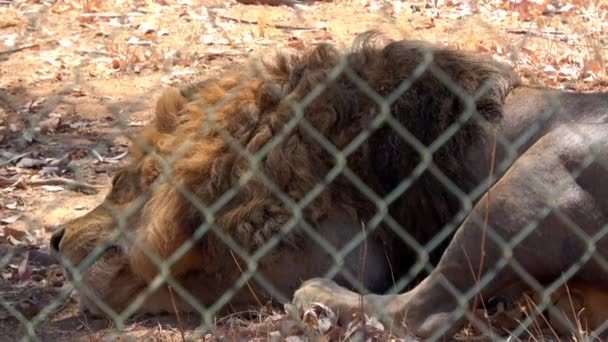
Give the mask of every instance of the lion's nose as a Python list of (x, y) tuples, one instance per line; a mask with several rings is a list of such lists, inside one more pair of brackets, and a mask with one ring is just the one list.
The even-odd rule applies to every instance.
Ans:
[(58, 252), (60, 243), (65, 233), (65, 229), (64, 228), (60, 228), (53, 233), (51, 237), (50, 242), (51, 249), (53, 249)]

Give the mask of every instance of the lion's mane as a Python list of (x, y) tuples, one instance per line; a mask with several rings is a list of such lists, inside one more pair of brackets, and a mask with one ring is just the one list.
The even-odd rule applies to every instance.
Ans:
[[(167, 91), (158, 102), (156, 119), (135, 142), (139, 149), (136, 156), (149, 175), (159, 176), (141, 213), (143, 222), (138, 226), (137, 239), (163, 259), (172, 255), (186, 240), (195, 235), (198, 243), (191, 251), (195, 256), (175, 265), (173, 271), (177, 274), (196, 268), (205, 268), (215, 256), (227, 253), (229, 247), (213, 232), (201, 237), (198, 228), (213, 219), (217, 228), (247, 252), (254, 253), (274, 236), (281, 235), (283, 240), (260, 261), (280, 255), (282, 244), (297, 245), (303, 231), (285, 224), (306, 221), (315, 227), (339, 202), (365, 223), (380, 211), (389, 226), (400, 225), (404, 230), (380, 229), (386, 238), (401, 241), (404, 232), (422, 244), (428, 242), (461, 208), (461, 202), (429, 168), (439, 172), (465, 193), (473, 187), (464, 164), (466, 147), (486, 139), (485, 124), (490, 126), (501, 118), (505, 97), (517, 84), (517, 79), (508, 68), (487, 58), (433, 46), (417, 41), (395, 41), (384, 43), (372, 32), (359, 37), (349, 53), (342, 53), (332, 46), (324, 44), (299, 53), (278, 53), (260, 60), (254, 66), (177, 91)], [(130, 255), (133, 268), (149, 279), (157, 273), (157, 268), (143, 252), (135, 248)], [(415, 256), (407, 246), (389, 243), (402, 267), (410, 266)], [(394, 126), (403, 127), (414, 146)], [(411, 183), (406, 189), (398, 186), (405, 180)], [(420, 150), (418, 146), (431, 146), (432, 150)], [(336, 155), (338, 151), (346, 152), (346, 158)], [(440, 144), (436, 140), (448, 132)], [(449, 129), (456, 122), (460, 129)], [(425, 160), (428, 167), (418, 167)]]

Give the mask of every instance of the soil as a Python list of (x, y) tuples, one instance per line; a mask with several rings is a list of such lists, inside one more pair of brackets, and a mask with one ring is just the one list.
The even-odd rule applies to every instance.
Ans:
[[(604, 26), (608, 5), (601, 1), (553, 1), (561, 6), (545, 7), (529, 2), (526, 8), (501, 1), (475, 1), (476, 7), (468, 7), (469, 1), (439, 1), (436, 8), (425, 2), (346, 0), (315, 2), (294, 6), (271, 6), (215, 0), (187, 1), (166, 0), (112, 1), (0, 1), (0, 181), (0, 341), (13, 341), (29, 335), (43, 341), (83, 341), (132, 338), (136, 340), (171, 341), (194, 336), (204, 340), (204, 330), (196, 329), (197, 321), (183, 316), (179, 323), (174, 317), (135, 317), (119, 328), (120, 336), (111, 335), (118, 328), (114, 322), (87, 318), (79, 313), (77, 295), (66, 293), (67, 282), (48, 251), (49, 236), (65, 221), (85, 213), (101, 202), (116, 171), (127, 162), (128, 136), (151, 119), (156, 99), (165, 87), (187, 83), (217, 74), (269, 49), (286, 47), (298, 49), (310, 44), (329, 42), (347, 47), (358, 33), (371, 29), (378, 29), (400, 37), (423, 39), (488, 54), (512, 64), (528, 83), (585, 91), (608, 90), (606, 56), (607, 30)], [(89, 185), (86, 191), (73, 191), (60, 180), (78, 180)], [(40, 180), (60, 179), (58, 185), (41, 184)], [(19, 164), (26, 157), (38, 165)]]

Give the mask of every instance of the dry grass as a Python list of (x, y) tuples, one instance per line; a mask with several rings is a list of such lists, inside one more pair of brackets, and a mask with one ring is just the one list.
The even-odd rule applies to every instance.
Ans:
[[(35, 127), (51, 112), (59, 115), (66, 126), (38, 141), (19, 147), (23, 151), (50, 157), (72, 154), (77, 171), (73, 177), (107, 187), (111, 175), (124, 162), (109, 163), (90, 156), (77, 158), (80, 148), (101, 150), (104, 155), (118, 155), (125, 149), (126, 141), (121, 135), (149, 120), (155, 98), (164, 86), (187, 83), (220, 72), (236, 63), (245, 63), (248, 56), (276, 47), (300, 48), (309, 44), (331, 42), (346, 47), (357, 33), (378, 28), (394, 36), (426, 40), (488, 54), (512, 64), (528, 83), (580, 90), (608, 90), (606, 67), (608, 34), (604, 24), (608, 9), (607, 1), (557, 1), (560, 6), (572, 5), (572, 10), (561, 13), (540, 5), (524, 5), (498, 0), (459, 1), (438, 1), (437, 8), (425, 7), (426, 1), (405, 2), (395, 1), (345, 0), (318, 3), (308, 9), (238, 4), (230, 1), (210, 0), (177, 1), (171, 0), (111, 1), (22, 1), (0, 2), (0, 92), (11, 99), (10, 104), (0, 99), (0, 150), (17, 148), (11, 141), (22, 135), (28, 125)], [(269, 308), (257, 308), (252, 312), (215, 319), (215, 336), (208, 334), (194, 317), (180, 317), (179, 323), (172, 317), (138, 317), (127, 322), (119, 333), (121, 337), (149, 341), (216, 340), (223, 336), (232, 340), (256, 339), (271, 340), (288, 336), (307, 336), (311, 339), (339, 339), (362, 330), (379, 338), (390, 338), (389, 334), (380, 334), (374, 322), (358, 316), (353, 325), (320, 332), (318, 320), (306, 321), (291, 314)], [(21, 242), (28, 248), (45, 251), (50, 228), (93, 207), (105, 193), (89, 196), (67, 191), (47, 191), (41, 188), (0, 185), (0, 219), (21, 215), (18, 220), (3, 225), (2, 248)], [(87, 320), (78, 313), (76, 301), (69, 299), (37, 327), (38, 338), (47, 341), (103, 341), (117, 331), (113, 321)], [(1, 260), (3, 298), (11, 305), (17, 305), (26, 295), (17, 267), (24, 256), (18, 253), (12, 258)], [(495, 333), (504, 335), (505, 327), (515, 328), (530, 315), (539, 315), (535, 300), (526, 297), (517, 300), (516, 309), (493, 316), (478, 314), (496, 327)], [(560, 333), (551, 327), (551, 316), (542, 315), (525, 329), (528, 335), (512, 339), (540, 341), (558, 339)], [(0, 307), (0, 336), (14, 341), (25, 334), (24, 327)], [(29, 284), (46, 295), (39, 297), (40, 308), (54, 300), (48, 282), (28, 278)], [(1, 165), (0, 176), (38, 177), (37, 171)], [(589, 337), (584, 323), (578, 318), (572, 340), (579, 341)], [(459, 334), (458, 339), (475, 340), (485, 338), (472, 328)], [(32, 238), (26, 241), (15, 238), (14, 231), (27, 231)], [(29, 115), (26, 121), (17, 113), (24, 108)], [(48, 266), (40, 266), (42, 273), (50, 273)], [(580, 317), (580, 311), (572, 310), (573, 317)], [(11, 203), (25, 203), (15, 207)]]

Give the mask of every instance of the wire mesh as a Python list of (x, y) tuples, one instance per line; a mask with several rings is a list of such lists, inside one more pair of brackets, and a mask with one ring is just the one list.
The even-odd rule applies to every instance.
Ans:
[[(558, 93), (548, 98), (537, 118), (513, 136), (504, 136), (499, 119), (483, 114), (488, 96), (501, 97), (498, 83), (510, 79), (509, 70), (486, 64), (476, 72), (493, 74), (471, 86), (469, 70), (459, 70), (482, 63), (474, 56), (415, 44), (401, 47), (403, 60), (385, 61), (363, 60), (369, 51), (355, 48), (351, 54), (317, 47), (311, 58), (301, 51), (287, 57), (269, 57), (277, 66), (264, 65), (264, 58), (254, 58), (234, 77), (234, 69), (182, 88), (178, 93), (164, 92), (182, 102), (157, 108), (157, 117), (140, 129), (132, 130), (132, 116), (139, 104), (151, 101), (147, 92), (128, 104), (112, 108), (116, 129), (107, 140), (126, 135), (135, 155), (117, 167), (111, 191), (96, 213), (65, 223), (55, 257), (70, 279), (49, 303), (30, 316), (5, 296), (0, 296), (0, 305), (24, 330), (22, 340), (41, 340), (40, 328), (77, 292), (86, 307), (111, 320), (117, 334), (127, 329), (133, 316), (146, 311), (190, 311), (200, 316), (200, 331), (218, 333), (217, 318), (245, 295), (263, 305), (257, 295), (275, 303), (289, 303), (296, 289), (275, 283), (296, 270), (272, 268), (273, 261), (297, 257), (302, 244), (324, 250), (331, 266), (319, 271), (310, 260), (293, 260), (291, 266), (311, 267), (309, 275), (334, 279), (360, 293), (368, 293), (373, 282), (362, 281), (367, 260), (362, 260), (360, 270), (348, 269), (353, 254), (366, 253), (371, 240), (381, 239), (387, 250), (399, 249), (413, 261), (382, 276), (394, 278), (384, 293), (397, 294), (410, 290), (434, 270), (440, 256), (465, 221), (487, 233), (487, 241), (502, 255), (482, 271), (474, 286), (463, 291), (443, 277), (438, 276), (442, 289), (450, 293), (458, 304), (445, 322), (470, 321), (476, 329), (493, 334), (470, 305), (507, 267), (519, 277), (519, 281), (541, 296), (536, 308), (509, 333), (512, 339), (527, 335), (547, 309), (566, 325), (550, 296), (570, 282), (592, 261), (605, 269), (606, 261), (597, 246), (608, 230), (604, 222), (599, 229), (585, 227), (562, 211), (564, 194), (593, 164), (603, 166), (602, 139), (589, 138), (586, 126), (574, 125), (546, 128), (553, 123), (573, 121)], [(505, 239), (506, 227), (494, 227), (476, 209), (492, 196), (518, 196), (498, 187), (509, 173), (518, 172), (519, 157), (549, 135), (567, 147), (583, 138), (591, 152), (569, 169), (571, 178), (555, 183), (538, 213)], [(583, 242), (582, 256), (548, 283), (513, 257), (522, 242), (538, 233), (537, 228), (551, 215), (572, 240)], [(11, 112), (25, 124), (22, 131), (11, 136), (11, 147), (17, 152), (33, 145), (57, 144), (40, 128), (76, 86), (94, 94), (97, 90), (86, 83), (81, 68), (94, 62), (84, 58), (75, 64), (73, 80), (62, 80), (54, 95), (37, 110), (19, 104), (16, 95), (0, 87), (0, 100), (4, 113)], [(69, 1), (39, 3), (35, 13), (28, 13), (26, 28), (18, 36), (24, 43), (0, 52), (0, 64), (41, 41), (30, 46), (28, 35), (41, 30), (39, 19), (54, 18), (51, 11), (63, 6), (76, 6)], [(451, 160), (465, 156), (464, 149), (487, 148), (493, 143), (501, 157), (493, 157), (494, 168), (468, 170), (476, 179), (453, 179), (449, 164), (464, 168), (475, 160)], [(355, 208), (345, 213), (359, 224), (337, 248), (320, 225), (340, 204)], [(391, 183), (374, 174), (374, 142), (399, 150), (390, 169), (409, 168), (389, 190), (378, 185)], [(446, 207), (448, 211), (428, 222), (417, 222), (402, 216), (422, 207), (422, 211)], [(454, 146), (458, 134), (474, 126), (475, 133), (489, 141), (471, 141), (478, 146)], [(291, 180), (284, 180), (269, 165), (299, 163), (308, 160), (307, 168), (291, 170)], [(522, 177), (533, 191), (537, 184), (546, 184), (546, 174), (529, 173)], [(128, 25), (133, 15), (104, 12), (115, 26)], [(97, 150), (107, 150), (106, 141), (90, 147), (84, 163), (103, 158)], [(217, 17), (232, 18), (205, 10), (203, 23), (196, 24), (204, 30), (213, 26)], [(13, 165), (21, 159), (13, 152), (0, 160), (0, 167)], [(136, 46), (147, 46), (151, 29), (143, 29), (143, 40), (129, 39)], [(17, 253), (12, 250), (1, 257), (0, 266), (7, 268)], [(138, 63), (109, 58), (120, 68), (137, 68)], [(586, 124), (601, 125), (602, 107), (587, 120)], [(432, 117), (420, 118), (406, 111), (425, 107)], [(439, 339), (452, 327), (447, 323), (427, 338)], [(417, 231), (441, 221), (423, 241)], [(67, 246), (71, 234), (83, 234), (88, 240)], [(77, 180), (66, 187), (88, 182), (74, 170), (65, 170)], [(372, 49), (378, 59), (387, 56), (386, 44)], [(115, 280), (117, 285), (103, 289), (96, 282)], [(425, 193), (427, 184), (431, 190), (441, 189), (435, 198)], [(403, 105), (404, 100), (420, 101), (419, 107)], [(6, 6), (23, 6), (27, 3), (7, 1)], [(135, 51), (133, 59), (151, 60)], [(546, 238), (547, 245), (567, 242)], [(605, 321), (594, 333), (601, 334), (606, 327)], [(464, 65), (452, 67), (450, 57)], [(95, 2), (82, 2), (81, 7), (95, 6)], [(389, 73), (408, 69), (407, 75)], [(322, 121), (319, 113), (330, 107)], [(262, 17), (255, 24), (263, 31)], [(111, 37), (120, 41), (123, 31)], [(293, 285), (307, 279), (288, 280)], [(323, 132), (333, 132), (341, 136), (328, 136)], [(421, 203), (411, 202), (420, 194)], [(386, 307), (378, 307), (379, 318)], [(447, 110), (453, 117), (441, 117)], [(231, 171), (217, 176), (217, 170)], [(375, 79), (389, 75), (395, 79)], [(114, 33), (101, 32), (103, 38)], [(399, 209), (409, 204), (413, 209)]]

